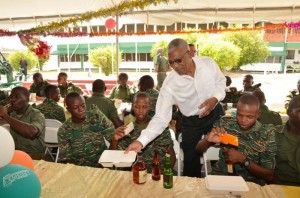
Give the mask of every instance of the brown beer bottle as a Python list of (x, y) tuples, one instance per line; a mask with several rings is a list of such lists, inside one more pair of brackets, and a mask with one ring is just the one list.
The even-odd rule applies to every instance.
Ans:
[(155, 180), (160, 180), (161, 174), (161, 164), (159, 159), (159, 155), (157, 149), (156, 151), (155, 149), (154, 154), (152, 165), (152, 179)]
[(142, 153), (140, 150), (137, 155), (137, 161), (133, 164), (132, 169), (133, 175), (133, 179), (134, 183), (139, 184), (144, 184), (146, 182), (147, 176), (147, 168), (145, 163), (142, 158)]

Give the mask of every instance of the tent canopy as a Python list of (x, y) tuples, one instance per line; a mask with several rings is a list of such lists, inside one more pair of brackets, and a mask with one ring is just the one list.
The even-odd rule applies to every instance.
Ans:
[[(249, 1), (235, 0), (178, 0), (178, 3), (171, 2), (167, 4), (162, 3), (157, 6), (152, 5), (142, 10), (134, 10), (128, 13), (123, 13), (121, 19), (124, 21), (133, 21), (139, 23), (144, 23), (152, 25), (170, 25), (175, 22), (194, 23), (206, 23), (221, 22), (250, 24), (262, 21), (268, 21), (274, 23), (278, 23), (296, 21), (300, 19), (300, 0), (253, 0)], [(1, 0), (0, 25), (0, 29), (7, 29), (13, 31), (30, 28), (40, 25), (70, 17), (78, 16), (84, 12), (97, 10), (101, 8), (108, 8), (119, 4), (122, 0), (58, 0), (33, 0), (20, 2), (19, 0)]]

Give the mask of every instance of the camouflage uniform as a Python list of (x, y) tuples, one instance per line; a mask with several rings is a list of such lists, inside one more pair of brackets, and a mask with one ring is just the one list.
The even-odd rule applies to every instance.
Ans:
[(58, 86), (60, 90), (61, 97), (65, 98), (68, 94), (72, 92), (76, 92), (80, 94), (83, 92), (81, 88), (80, 87), (76, 85), (71, 82), (68, 82), (66, 87), (65, 87), (61, 85)]
[(112, 99), (121, 99), (123, 101), (131, 102), (133, 98), (133, 96), (136, 92), (135, 87), (133, 86), (126, 85), (126, 88), (122, 87), (118, 84), (119, 85), (114, 86), (110, 93), (109, 98)]
[(265, 124), (282, 125), (282, 122), (280, 114), (276, 112), (269, 110), (267, 106), (263, 104), (261, 104), (260, 107), (260, 115), (258, 119), (257, 119), (260, 123)]
[[(163, 165), (165, 160), (165, 154), (169, 146), (173, 146), (173, 142), (171, 138), (170, 132), (168, 128), (166, 128), (161, 135), (160, 135), (146, 146), (143, 150), (143, 159), (147, 166), (148, 173), (151, 173), (151, 167), (153, 159), (155, 149), (158, 150), (161, 164)], [(142, 130), (146, 128), (148, 124), (144, 124), (144, 125), (135, 123), (134, 121), (134, 129), (130, 134), (130, 136), (126, 136), (118, 142), (118, 148), (122, 150), (125, 150), (129, 145), (131, 143), (137, 139), (140, 135)]]
[(98, 161), (103, 151), (107, 149), (104, 138), (111, 143), (112, 134), (114, 133), (114, 127), (111, 121), (95, 106), (87, 112), (85, 120), (81, 123), (73, 123), (70, 117), (59, 129), (58, 134), (59, 152), (59, 161), (65, 163), (72, 163), (76, 165), (98, 167)]
[(114, 102), (110, 99), (105, 97), (104, 93), (95, 92), (92, 96), (86, 99), (86, 105), (88, 110), (94, 103), (99, 109), (100, 109), (102, 113), (106, 115), (109, 119), (113, 118), (117, 118), (119, 117), (117, 111), (116, 106), (115, 108)]
[(65, 113), (64, 108), (58, 105), (54, 100), (46, 98), (43, 102), (43, 103), (36, 106), (35, 108), (41, 111), (44, 115), (46, 119), (55, 119), (63, 123), (64, 123), (66, 119), (65, 117)]
[(297, 89), (293, 89), (295, 90), (290, 91), (288, 95), (286, 96), (285, 105), (286, 110), (287, 109), (290, 101), (292, 100), (292, 98), (298, 95), (299, 95), (299, 91)]
[(51, 83), (46, 82), (48, 81), (43, 81), (42, 85), (40, 85), (38, 86), (33, 83), (30, 87), (29, 92), (32, 93), (37, 93), (35, 94), (39, 97), (45, 97), (45, 95), (44, 90), (46, 86), (50, 84)]
[[(275, 140), (274, 127), (271, 125), (263, 125), (257, 121), (251, 128), (246, 131), (243, 131), (240, 129), (235, 117), (224, 117), (219, 121), (214, 124), (214, 128), (218, 126), (223, 127), (228, 134), (234, 135), (238, 137), (239, 144), (238, 151), (239, 151), (252, 161), (265, 168), (271, 170), (275, 168), (275, 157), (277, 150)], [(242, 176), (245, 180), (257, 183), (261, 185), (267, 184), (264, 180), (257, 178), (250, 173), (242, 165), (237, 163), (234, 166), (237, 175)], [(221, 148), (219, 153), (220, 158), (212, 169), (212, 173), (218, 175), (225, 175), (228, 173), (227, 169), (227, 165), (224, 160), (224, 156)], [(221, 144), (220, 148), (228, 146)]]
[(165, 79), (167, 75), (166, 76), (166, 72), (167, 72), (169, 67), (167, 58), (166, 58), (163, 56), (159, 54), (156, 58), (155, 62), (154, 63), (156, 66), (157, 64), (157, 84), (156, 89), (159, 90), (162, 86), (163, 82)]
[(44, 153), (45, 149), (44, 145), (45, 129), (45, 119), (42, 113), (38, 110), (29, 105), (26, 111), (21, 117), (17, 115), (15, 111), (11, 112), (10, 116), (20, 121), (33, 125), (38, 128), (39, 132), (36, 138), (34, 139), (26, 138), (11, 129), (10, 128), (10, 132), (14, 140), (15, 144), (15, 149), (23, 151), (27, 153), (34, 159), (41, 159)]
[(256, 86), (252, 86), (246, 89), (245, 88), (240, 92), (244, 93), (242, 92), (249, 92), (260, 91), (262, 90), (258, 87)]
[(276, 127), (276, 142), (278, 149), (278, 151), (276, 157), (276, 162), (275, 173), (278, 178), (282, 184), (287, 185), (289, 185), (300, 186), (300, 135), (298, 135), (291, 133), (288, 129), (288, 123), (289, 125), (288, 121), (285, 125), (279, 126)]

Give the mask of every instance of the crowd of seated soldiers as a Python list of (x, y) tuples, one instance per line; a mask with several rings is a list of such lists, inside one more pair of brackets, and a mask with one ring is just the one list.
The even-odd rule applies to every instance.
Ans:
[[(106, 87), (105, 82), (100, 79), (95, 80), (92, 85), (93, 95), (83, 97), (82, 89), (69, 81), (66, 73), (60, 72), (57, 79), (58, 85), (53, 85), (43, 80), (42, 74), (38, 73), (33, 75), (33, 83), (28, 91), (25, 87), (15, 87), (11, 92), (9, 99), (4, 99), (0, 108), (0, 117), (11, 125), (11, 133), (16, 143), (16, 148), (26, 152), (34, 159), (42, 159), (44, 153), (45, 119), (55, 119), (63, 123), (58, 132), (58, 140), (60, 152), (59, 163), (73, 163), (77, 165), (99, 167), (98, 160), (104, 149), (124, 149), (132, 142), (138, 138), (142, 130), (146, 128), (151, 119), (155, 114), (155, 105), (159, 95), (159, 91), (155, 89), (154, 79), (149, 75), (144, 75), (139, 79), (138, 88), (128, 85), (128, 75), (124, 73), (119, 74), (116, 84), (108, 96), (105, 95)], [(270, 110), (266, 105), (266, 97), (260, 88), (261, 84), (254, 84), (253, 75), (245, 75), (243, 81), (243, 89), (238, 91), (235, 87), (231, 87), (231, 78), (226, 75), (226, 97), (220, 102), (226, 111), (228, 103), (232, 103), (237, 109), (236, 117), (227, 118), (223, 117), (219, 122), (224, 123), (221, 129), (219, 123), (217, 123), (209, 134), (200, 141), (195, 149), (202, 155), (209, 146), (221, 142), (215, 134), (232, 133), (238, 136), (244, 133), (254, 131), (257, 136), (255, 141), (260, 142), (264, 141), (266, 150), (262, 151), (260, 157), (269, 163), (256, 160), (257, 154), (247, 156), (241, 152), (224, 149), (219, 152), (223, 155), (212, 171), (224, 175), (223, 164), (231, 160), (238, 165), (239, 173), (245, 180), (255, 182), (263, 185), (269, 183), (276, 183), (292, 185), (300, 185), (299, 170), (294, 167), (300, 167), (300, 163), (296, 155), (300, 147), (300, 130), (298, 126), (300, 122), (300, 79), (297, 84), (297, 89), (291, 91), (286, 100), (285, 105), (289, 119), (286, 123), (282, 123), (280, 115), (276, 112)], [(170, 152), (173, 166), (176, 159), (172, 141), (169, 129), (167, 129), (144, 149), (143, 153), (146, 164), (150, 167), (155, 149), (159, 151), (161, 161), (164, 161), (165, 152)], [(114, 103), (116, 99), (132, 103), (130, 112), (124, 110), (121, 117)], [(181, 114), (178, 108), (174, 106), (173, 117), (176, 121), (175, 133), (177, 137), (181, 131)], [(30, 93), (36, 93), (37, 99), (43, 102), (38, 105), (30, 105)], [(128, 122), (133, 122), (134, 129), (130, 136), (124, 134)], [(249, 151), (251, 147), (253, 153), (258, 150), (246, 144), (245, 150)], [(130, 121), (125, 121), (124, 116), (130, 117)], [(251, 163), (246, 166), (242, 165), (246, 161)], [(247, 119), (252, 121), (244, 126), (243, 122), (247, 123)], [(260, 137), (260, 130), (264, 137)], [(104, 139), (110, 143), (108, 146)], [(58, 104), (61, 100), (63, 104)], [(235, 155), (237, 159), (233, 160)]]

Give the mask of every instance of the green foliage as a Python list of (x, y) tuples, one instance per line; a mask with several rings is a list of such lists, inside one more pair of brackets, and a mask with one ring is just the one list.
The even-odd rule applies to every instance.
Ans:
[(232, 43), (230, 42), (224, 41), (220, 39), (207, 39), (205, 43), (203, 39), (201, 42), (201, 47), (199, 47), (199, 52), (200, 56), (207, 56), (215, 60), (221, 70), (229, 70), (235, 67), (236, 67), (240, 57), (240, 49)]
[[(197, 43), (197, 42), (201, 36), (199, 35), (201, 34), (195, 33), (189, 33), (185, 34), (181, 34), (180, 33), (179, 38), (185, 39), (188, 44), (194, 44), (196, 47)], [(186, 28), (183, 30), (188, 32), (191, 31), (195, 31), (195, 29), (191, 28)]]
[(8, 56), (9, 63), (10, 63), (15, 71), (19, 71), (20, 73), (20, 63), (21, 57), (24, 57), (28, 64), (27, 69), (28, 71), (36, 67), (37, 67), (38, 61), (37, 57), (33, 52), (29, 51), (20, 51), (13, 53)]
[(240, 59), (238, 63), (238, 66), (246, 65), (247, 64), (259, 62), (264, 60), (270, 55), (270, 51), (269, 50), (266, 42), (264, 42), (262, 34), (256, 31), (240, 31), (238, 32), (233, 32), (225, 33), (224, 36), (224, 40), (229, 41), (233, 43), (241, 49), (241, 54)]
[[(93, 65), (94, 66), (102, 69), (102, 72), (107, 76), (110, 74), (112, 74), (112, 65), (114, 66), (114, 70), (115, 72), (117, 68), (116, 65), (117, 60), (116, 53), (116, 48), (113, 46), (106, 46), (104, 47), (100, 47), (93, 50), (91, 50), (91, 55), (90, 60)], [(119, 63), (121, 60), (122, 54), (119, 49)], [(113, 52), (113, 61), (112, 59), (112, 51)]]
[(168, 56), (167, 52), (168, 42), (163, 40), (161, 41), (159, 41), (155, 43), (152, 47), (151, 51), (151, 55), (150, 55), (154, 60), (154, 58), (157, 54), (157, 50), (158, 48), (162, 48), (163, 51), (163, 55), (167, 57)]

